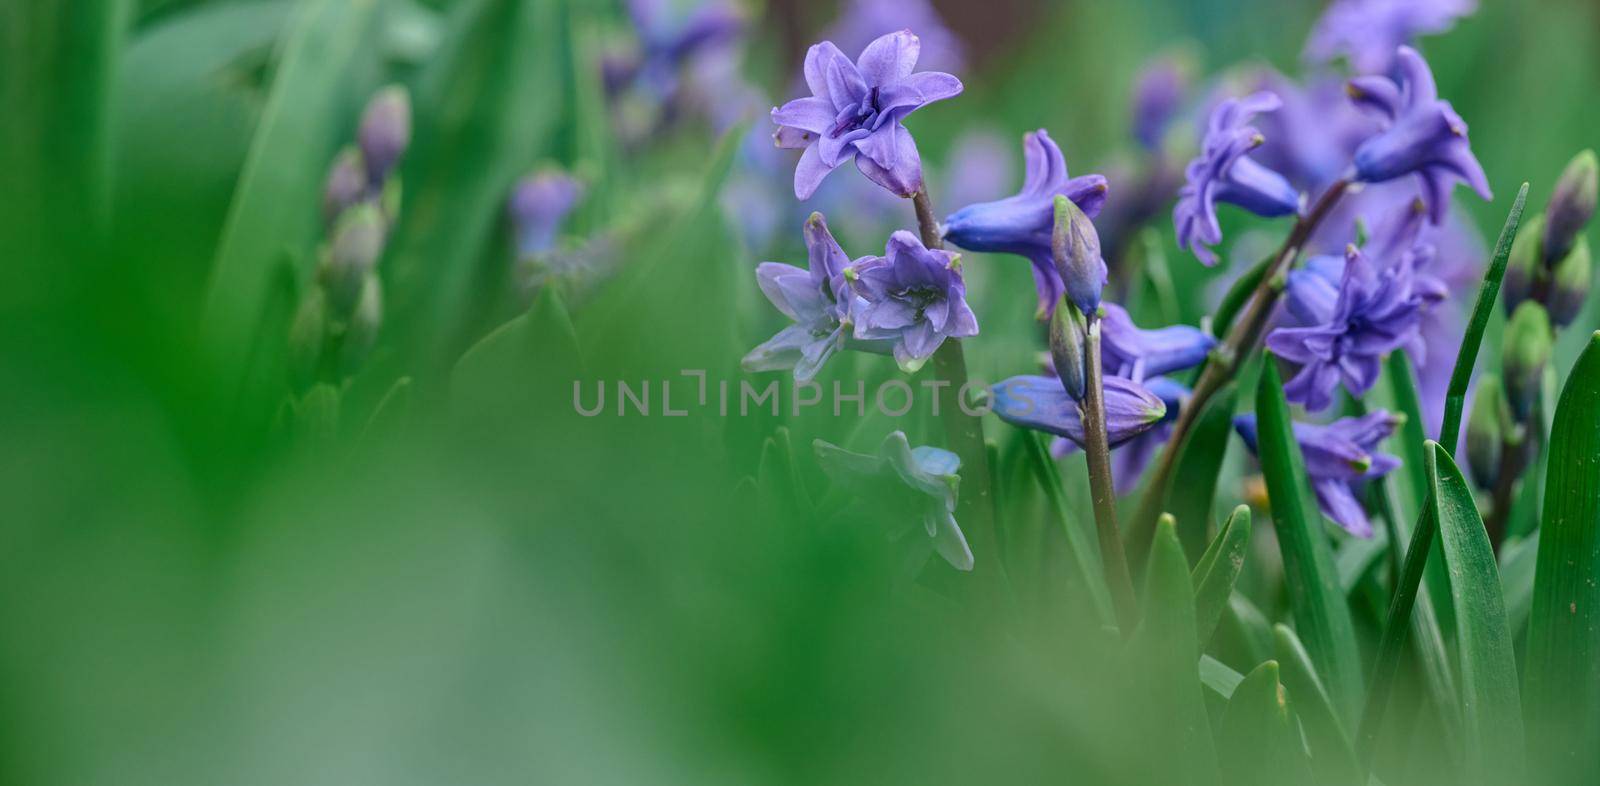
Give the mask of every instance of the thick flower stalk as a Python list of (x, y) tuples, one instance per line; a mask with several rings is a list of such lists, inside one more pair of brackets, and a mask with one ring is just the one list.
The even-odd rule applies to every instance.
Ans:
[[(1392, 434), (1401, 421), (1399, 416), (1379, 410), (1360, 417), (1341, 418), (1327, 425), (1294, 422), (1293, 431), (1305, 461), (1305, 468), (1321, 510), (1340, 527), (1358, 537), (1371, 538), (1373, 529), (1356, 491), (1362, 482), (1382, 477), (1400, 466), (1399, 458), (1378, 451), (1377, 446)], [(1235, 418), (1235, 429), (1253, 453), (1257, 448), (1257, 425), (1255, 415), (1249, 414)]]
[(1047, 317), (1063, 294), (1069, 292), (1081, 310), (1090, 313), (1098, 304), (1100, 288), (1104, 285), (1106, 274), (1103, 260), (1097, 252), (1091, 258), (1100, 260), (1098, 270), (1086, 271), (1069, 284), (1057, 270), (1052, 251), (1052, 237), (1055, 225), (1055, 198), (1066, 197), (1085, 215), (1084, 222), (1098, 214), (1106, 201), (1107, 180), (1101, 175), (1070, 176), (1061, 150), (1043, 128), (1023, 136), (1025, 176), (1021, 192), (1009, 198), (966, 206), (947, 217), (942, 227), (945, 240), (970, 251), (1008, 253), (1025, 257), (1031, 262), (1039, 298), (1038, 317)]
[(1297, 214), (1304, 199), (1283, 175), (1252, 159), (1249, 154), (1264, 144), (1266, 139), (1259, 129), (1249, 124), (1254, 115), (1278, 110), (1282, 100), (1269, 92), (1259, 92), (1243, 98), (1224, 101), (1212, 111), (1199, 155), (1185, 169), (1186, 180), (1173, 213), (1179, 245), (1188, 249), (1207, 266), (1214, 265), (1218, 258), (1211, 248), (1222, 241), (1221, 228), (1216, 215), (1217, 202), (1230, 203), (1265, 218)]
[(933, 551), (959, 571), (972, 571), (975, 558), (956, 519), (960, 458), (950, 451), (930, 446), (911, 447), (903, 431), (894, 431), (885, 438), (875, 454), (858, 454), (819, 439), (813, 444), (820, 466), (833, 482), (852, 493), (861, 504), (868, 505), (878, 517), (890, 520), (889, 535), (892, 539), (909, 541), (914, 564), (920, 566)]
[(805, 81), (812, 94), (773, 109), (770, 117), (779, 127), (774, 137), (779, 147), (804, 150), (795, 172), (794, 187), (798, 199), (809, 199), (826, 176), (840, 165), (853, 160), (863, 175), (896, 195), (909, 198), (923, 191), (923, 176), (920, 156), (910, 132), (901, 124), (904, 118), (922, 106), (960, 94), (963, 85), (955, 76), (940, 72), (914, 72), (921, 41), (907, 29), (874, 39), (854, 62), (827, 40), (810, 48), (804, 64)]
[(1380, 76), (1357, 77), (1349, 82), (1348, 91), (1357, 105), (1372, 111), (1386, 122), (1388, 128), (1364, 141), (1355, 152), (1353, 167), (1356, 181), (1378, 183), (1413, 174), (1418, 175), (1432, 222), (1442, 224), (1448, 213), (1450, 193), (1456, 182), (1465, 182), (1485, 200), (1493, 198), (1486, 176), (1469, 145), (1467, 125), (1448, 102), (1439, 98), (1431, 70), (1420, 54), (1410, 47), (1401, 46), (1396, 53), (1398, 80)]

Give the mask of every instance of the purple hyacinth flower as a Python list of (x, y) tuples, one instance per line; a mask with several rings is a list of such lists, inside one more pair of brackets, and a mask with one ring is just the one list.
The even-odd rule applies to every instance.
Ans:
[(742, 359), (742, 366), (746, 371), (793, 370), (796, 381), (809, 382), (835, 351), (846, 344), (852, 298), (844, 272), (850, 261), (827, 227), (824, 217), (815, 212), (805, 223), (804, 232), (809, 268), (804, 270), (782, 263), (764, 262), (757, 266), (757, 281), (763, 293), (778, 310), (795, 322), (755, 348)]
[(970, 204), (994, 198), (1006, 192), (1014, 181), (1015, 167), (1009, 143), (1004, 136), (989, 130), (966, 131), (956, 140), (948, 157), (942, 181), (948, 198), (952, 204)]
[(365, 108), (358, 129), (358, 139), (369, 182), (374, 188), (383, 183), (410, 144), (412, 128), (411, 104), (408, 92), (401, 86), (391, 86), (381, 90), (373, 96)]
[(1312, 63), (1325, 63), (1341, 56), (1346, 57), (1354, 70), (1364, 74), (1383, 74), (1391, 71), (1398, 46), (1413, 43), (1418, 36), (1447, 32), (1457, 19), (1469, 15), (1476, 10), (1476, 0), (1337, 0), (1330, 5), (1316, 24), (1305, 50), (1305, 58)]
[(891, 518), (889, 537), (898, 540), (915, 533), (919, 522), (926, 537), (916, 539), (913, 561), (918, 568), (934, 550), (957, 570), (970, 571), (975, 559), (954, 515), (957, 506), (960, 460), (953, 452), (930, 446), (911, 447), (904, 433), (896, 430), (886, 437), (875, 454), (856, 453), (818, 439), (813, 444), (820, 466), (832, 481), (873, 506), (876, 520)]
[(914, 234), (902, 230), (891, 234), (883, 257), (864, 257), (843, 271), (856, 297), (852, 311), (856, 340), (893, 343), (892, 354), (900, 368), (909, 373), (918, 370), (948, 338), (970, 337), (979, 333), (976, 319), (966, 300), (958, 255), (942, 250), (928, 250)]
[(1296, 214), (1302, 205), (1302, 196), (1283, 175), (1251, 159), (1248, 154), (1266, 142), (1264, 135), (1248, 123), (1255, 114), (1276, 111), (1282, 104), (1277, 95), (1262, 91), (1243, 98), (1224, 101), (1213, 110), (1199, 156), (1191, 161), (1185, 171), (1186, 183), (1180, 191), (1174, 215), (1179, 245), (1190, 249), (1206, 266), (1214, 265), (1217, 258), (1210, 248), (1222, 241), (1221, 229), (1216, 216), (1216, 202), (1235, 204), (1264, 218)]
[(962, 86), (958, 78), (943, 72), (913, 72), (920, 50), (920, 40), (907, 29), (880, 37), (867, 46), (854, 63), (828, 40), (810, 47), (804, 66), (805, 82), (814, 95), (792, 101), (772, 111), (772, 119), (779, 127), (774, 137), (779, 147), (805, 150), (795, 171), (794, 189), (798, 199), (808, 199), (828, 173), (852, 158), (863, 175), (898, 196), (911, 197), (923, 189), (921, 161), (911, 134), (902, 126), (902, 120), (919, 107), (960, 94)]
[[(1356, 483), (1381, 477), (1402, 465), (1398, 458), (1377, 451), (1378, 444), (1392, 434), (1402, 419), (1386, 411), (1378, 410), (1363, 416), (1342, 418), (1326, 425), (1294, 422), (1292, 429), (1303, 456), (1306, 471), (1322, 511), (1344, 530), (1358, 537), (1371, 538), (1373, 529), (1362, 505), (1356, 496)], [(1257, 452), (1258, 428), (1255, 415), (1248, 414), (1235, 417), (1235, 429), (1253, 452)]]
[(1133, 95), (1133, 119), (1132, 126), (1135, 139), (1148, 151), (1158, 151), (1171, 121), (1183, 104), (1190, 85), (1190, 73), (1186, 63), (1180, 58), (1173, 56), (1163, 56), (1147, 63), (1136, 78)]
[(1054, 199), (1058, 196), (1068, 197), (1088, 218), (1098, 215), (1106, 200), (1107, 180), (1101, 175), (1069, 176), (1062, 152), (1044, 129), (1024, 135), (1025, 180), (1020, 193), (1004, 199), (966, 206), (947, 217), (944, 227), (944, 239), (967, 250), (1016, 254), (1030, 259), (1039, 297), (1038, 316), (1049, 315), (1067, 288), (1055, 265), (1051, 248), (1055, 214)]
[[(1276, 111), (1259, 116), (1254, 122), (1267, 141), (1250, 155), (1253, 160), (1284, 175), (1293, 186), (1308, 194), (1319, 193), (1346, 173), (1355, 150), (1365, 140), (1380, 130), (1378, 121), (1353, 105), (1346, 92), (1344, 80), (1328, 74), (1310, 78), (1301, 84), (1268, 68), (1251, 78), (1259, 90), (1270, 91), (1281, 99), (1283, 105)], [(1334, 248), (1341, 249), (1354, 238), (1347, 234), (1339, 238)]]
[(1215, 338), (1196, 328), (1184, 324), (1155, 329), (1142, 329), (1135, 325), (1125, 309), (1108, 301), (1102, 305), (1102, 363), (1105, 373), (1135, 379), (1154, 377), (1193, 367), (1204, 361), (1217, 342)]
[[(1064, 437), (1081, 446), (1086, 439), (1080, 403), (1068, 394), (1059, 378), (1033, 375), (1011, 377), (992, 387), (991, 396), (994, 414), (1011, 424)], [(1162, 399), (1139, 383), (1121, 377), (1105, 377), (1103, 383), (1107, 436), (1110, 447), (1118, 447), (1157, 426), (1167, 414)]]
[(518, 256), (524, 258), (550, 251), (555, 247), (561, 225), (582, 198), (585, 188), (580, 181), (560, 169), (546, 169), (521, 178), (514, 187), (508, 203), (508, 214), (512, 225)]
[(959, 39), (944, 23), (937, 11), (928, 0), (848, 0), (838, 21), (828, 29), (824, 38), (836, 42), (843, 51), (858, 51), (880, 36), (904, 29), (915, 30), (922, 42), (921, 63), (930, 70), (952, 72), (962, 71), (965, 63), (964, 47)]
[[(1153, 427), (1122, 444), (1112, 455), (1114, 489), (1117, 494), (1128, 494), (1136, 488), (1149, 462), (1170, 437), (1181, 408), (1191, 393), (1189, 388), (1169, 378), (1158, 377), (1142, 381), (1143, 385), (1163, 402), (1166, 408), (1165, 415)], [(1081, 449), (1069, 439), (1059, 437), (1052, 441), (1050, 448), (1051, 455), (1057, 459)]]
[(605, 64), (604, 72), (607, 88), (614, 94), (630, 82), (638, 84), (649, 96), (662, 101), (670, 100), (677, 94), (681, 67), (702, 53), (734, 42), (744, 28), (745, 20), (737, 5), (729, 0), (703, 0), (687, 3), (680, 0), (627, 0), (627, 10), (639, 43), (639, 50), (628, 57), (614, 57)]
[[(1315, 412), (1331, 405), (1333, 391), (1341, 381), (1352, 395), (1361, 396), (1375, 384), (1384, 354), (1404, 346), (1417, 354), (1423, 351), (1418, 329), (1423, 309), (1413, 290), (1412, 272), (1407, 261), (1380, 270), (1353, 246), (1347, 252), (1340, 284), (1329, 313), (1324, 299), (1298, 293), (1291, 295), (1291, 310), (1307, 309), (1303, 317), (1321, 320), (1307, 327), (1277, 327), (1267, 338), (1267, 346), (1280, 357), (1300, 365), (1300, 370), (1285, 386), (1285, 396)], [(1290, 287), (1313, 285), (1320, 276), (1308, 271), (1308, 277), (1290, 282)]]
[(1465, 123), (1447, 101), (1439, 99), (1431, 70), (1420, 54), (1410, 47), (1400, 47), (1397, 54), (1400, 82), (1383, 77), (1359, 77), (1350, 81), (1348, 91), (1357, 104), (1374, 111), (1389, 122), (1387, 129), (1363, 142), (1354, 153), (1355, 178), (1363, 182), (1383, 182), (1411, 174), (1419, 175), (1424, 200), (1435, 225), (1444, 221), (1448, 213), (1450, 191), (1457, 180), (1467, 183), (1485, 200), (1493, 199), (1486, 176), (1470, 148)]

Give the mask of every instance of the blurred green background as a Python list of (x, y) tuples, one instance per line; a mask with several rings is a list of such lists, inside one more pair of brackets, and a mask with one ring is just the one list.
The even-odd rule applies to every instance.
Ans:
[[(623, 145), (600, 92), (599, 54), (625, 27), (617, 7), (583, 0), (11, 1), (0, 10), (0, 669), (0, 778), (13, 783), (579, 783), (1116, 781), (1128, 751), (1106, 750), (1096, 730), (1120, 717), (1065, 617), (1041, 617), (1015, 629), (952, 611), (933, 581), (907, 585), (880, 531), (853, 516), (806, 517), (759, 492), (761, 473), (791, 472), (816, 489), (810, 438), (875, 440), (894, 426), (925, 435), (927, 424), (793, 419), (787, 450), (771, 417), (577, 418), (570, 407), (571, 380), (663, 379), (693, 368), (736, 381), (738, 357), (777, 328), (751, 274), (760, 259), (801, 260), (797, 216), (768, 248), (749, 248), (715, 194), (729, 168), (739, 178), (738, 137), (693, 121), (642, 146)], [(1151, 55), (1182, 47), (1209, 72), (1260, 60), (1292, 73), (1318, 4), (1269, 0), (936, 3), (969, 49), (965, 94), (911, 119), (933, 183), (962, 132), (989, 129), (1011, 146), (1024, 130), (1048, 127), (1076, 172), (1097, 172), (1128, 151), (1129, 86)], [(1600, 6), (1581, 0), (1484, 0), (1478, 13), (1423, 45), (1498, 194), (1493, 205), (1457, 195), (1490, 234), (1522, 179), (1542, 201), (1562, 165), (1600, 129)], [(322, 176), (374, 90), (394, 81), (412, 90), (418, 132), (402, 169), (407, 203), (381, 267), (388, 307), (378, 352), (333, 403), (293, 401), (274, 360), (315, 245)], [(502, 204), (515, 177), (550, 162), (582, 174), (591, 194), (567, 231), (576, 238), (616, 231), (621, 273), (569, 311), (541, 299), (528, 314), (503, 290), (513, 255)], [(983, 379), (1033, 372), (1032, 282), (1014, 259), (967, 261), (982, 334), (966, 353)], [(786, 100), (802, 48), (834, 19), (833, 3), (776, 3), (753, 14), (743, 71), (771, 104)], [(276, 222), (219, 252), (244, 188)], [(207, 293), (222, 253), (251, 261), (249, 288)], [(823, 380), (889, 377), (881, 358), (849, 358)], [(1167, 244), (1182, 292), (1208, 274)], [(1022, 509), (1011, 542), (1052, 544)], [(841, 233), (853, 256), (883, 242), (876, 230)], [(1588, 331), (1572, 329), (1555, 364), (1564, 373)], [(893, 206), (887, 229), (910, 226), (909, 206)], [(1229, 506), (1247, 495), (1242, 483), (1219, 494)], [(1206, 307), (1198, 295), (1183, 301), (1190, 320)], [(1270, 560), (1255, 586), (1273, 587)]]

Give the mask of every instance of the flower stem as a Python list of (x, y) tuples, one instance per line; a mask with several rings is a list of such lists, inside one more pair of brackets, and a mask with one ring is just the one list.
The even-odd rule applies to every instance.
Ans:
[[(1245, 359), (1257, 348), (1283, 288), (1284, 276), (1311, 236), (1353, 184), (1343, 178), (1330, 185), (1309, 211), (1299, 218), (1261, 276), (1247, 307), (1228, 327), (1226, 336), (1205, 364), (1189, 398), (1179, 414), (1170, 437), (1160, 455), (1129, 532), (1129, 548), (1135, 560), (1148, 547), (1166, 495), (1176, 459), (1198, 416), (1212, 396), (1234, 377)], [(1185, 526), (1202, 526), (1202, 522), (1191, 522)]]
[[(943, 384), (938, 389), (937, 413), (944, 426), (947, 445), (961, 460), (962, 487), (958, 496), (956, 519), (971, 536), (975, 559), (973, 571), (976, 575), (989, 577), (990, 582), (1001, 573), (1001, 566), (995, 522), (991, 472), (982, 426), (981, 412), (970, 411), (962, 398), (963, 390), (970, 384), (961, 340), (952, 338), (944, 341), (933, 356), (933, 373)], [(924, 189), (912, 197), (922, 242), (928, 249), (942, 249), (944, 245), (930, 200)]]
[[(1139, 617), (1121, 535), (1116, 519), (1114, 483), (1105, 414), (1100, 342), (1101, 324), (1096, 316), (1088, 320), (1085, 360), (1085, 394), (1083, 418), (1086, 443), (1085, 450), (1093, 507), (1102, 559), (1118, 622), (1124, 637), (1131, 636)], [(1076, 308), (1063, 303), (1063, 307)]]

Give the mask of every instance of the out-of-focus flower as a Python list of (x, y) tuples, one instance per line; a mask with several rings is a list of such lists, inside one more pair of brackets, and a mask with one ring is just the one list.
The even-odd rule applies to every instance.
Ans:
[[(1406, 262), (1379, 270), (1357, 249), (1351, 247), (1347, 252), (1342, 279), (1330, 314), (1307, 327), (1279, 327), (1267, 336), (1267, 346), (1284, 359), (1300, 365), (1300, 371), (1284, 386), (1287, 399), (1304, 404), (1311, 411), (1322, 410), (1332, 403), (1332, 393), (1341, 381), (1352, 395), (1361, 396), (1375, 384), (1384, 354), (1405, 346), (1415, 355), (1423, 352), (1418, 331), (1422, 307), (1413, 294), (1411, 270)], [(1325, 298), (1293, 296), (1304, 307), (1319, 309), (1326, 307)], [(1322, 317), (1320, 313), (1309, 311), (1305, 316)], [(1307, 280), (1308, 286), (1321, 277)], [(1291, 280), (1291, 289), (1300, 284)]]
[(1204, 361), (1217, 341), (1203, 331), (1187, 325), (1177, 325), (1155, 329), (1140, 329), (1121, 306), (1107, 302), (1102, 305), (1102, 364), (1106, 373), (1138, 380), (1167, 374), (1195, 366)]
[(935, 551), (953, 567), (963, 571), (972, 570), (974, 557), (954, 516), (958, 497), (960, 458), (952, 452), (929, 446), (911, 447), (904, 433), (896, 430), (887, 436), (875, 454), (855, 453), (821, 440), (812, 443), (820, 465), (832, 481), (855, 494), (857, 498), (877, 508), (875, 518), (895, 517), (888, 535), (897, 541), (916, 531), (918, 522), (926, 538), (915, 538), (915, 547), (922, 556), (916, 560), (919, 565), (927, 553)]
[(350, 314), (357, 304), (366, 278), (375, 268), (384, 248), (387, 230), (383, 216), (374, 204), (368, 202), (357, 205), (346, 212), (336, 228), (334, 236), (319, 270), (319, 283), (326, 292), (328, 304), (333, 314), (341, 318)]
[(810, 197), (827, 174), (852, 158), (863, 175), (899, 196), (911, 197), (923, 188), (921, 162), (914, 140), (901, 121), (919, 107), (960, 94), (962, 83), (947, 72), (913, 72), (920, 50), (920, 40), (907, 29), (873, 40), (854, 63), (828, 40), (810, 47), (804, 66), (805, 82), (814, 95), (794, 100), (772, 111), (772, 120), (780, 127), (774, 137), (779, 147), (805, 150), (795, 171), (795, 195), (802, 200)]
[(376, 345), (382, 322), (383, 312), (382, 289), (379, 279), (376, 275), (369, 275), (365, 279), (355, 308), (350, 317), (340, 344), (339, 353), (340, 372), (347, 376), (353, 375), (361, 367)]
[(1505, 393), (1513, 414), (1520, 423), (1527, 421), (1539, 396), (1544, 370), (1553, 353), (1553, 328), (1545, 308), (1537, 302), (1529, 300), (1518, 306), (1508, 321), (1503, 334), (1502, 355), (1502, 368)]
[(1387, 74), (1393, 67), (1396, 49), (1402, 45), (1413, 43), (1418, 36), (1447, 32), (1458, 18), (1472, 14), (1476, 10), (1477, 0), (1335, 0), (1326, 10), (1314, 28), (1305, 51), (1306, 60), (1316, 63), (1325, 63), (1342, 56), (1347, 58), (1353, 69), (1362, 74)]
[(1182, 106), (1190, 86), (1191, 72), (1189, 64), (1180, 57), (1167, 55), (1149, 61), (1141, 70), (1135, 81), (1132, 110), (1132, 128), (1135, 139), (1148, 151), (1159, 151), (1170, 123)]
[(1509, 425), (1509, 412), (1504, 412), (1502, 388), (1498, 377), (1492, 374), (1485, 374), (1478, 381), (1472, 397), (1465, 433), (1467, 459), (1472, 478), (1479, 487), (1486, 490), (1493, 489), (1498, 479), (1504, 436), (1504, 428)]
[[(1275, 111), (1258, 116), (1253, 122), (1267, 140), (1250, 155), (1253, 160), (1283, 175), (1301, 192), (1318, 194), (1347, 172), (1355, 149), (1381, 128), (1376, 120), (1353, 106), (1346, 92), (1343, 80), (1327, 75), (1310, 77), (1304, 84), (1298, 83), (1273, 70), (1265, 69), (1251, 79), (1258, 89), (1269, 92), (1281, 98), (1282, 106)], [(1341, 248), (1353, 239), (1347, 236), (1337, 239), (1335, 248)]]
[(1380, 76), (1358, 77), (1349, 82), (1348, 91), (1357, 104), (1373, 110), (1390, 123), (1386, 129), (1363, 142), (1354, 154), (1354, 173), (1361, 182), (1381, 182), (1417, 173), (1422, 185), (1422, 195), (1434, 224), (1443, 222), (1448, 212), (1450, 192), (1457, 180), (1467, 183), (1485, 200), (1492, 198), (1486, 175), (1473, 154), (1467, 136), (1467, 126), (1448, 102), (1440, 99), (1430, 68), (1420, 54), (1410, 47), (1401, 46), (1397, 55), (1399, 81)]
[(1547, 304), (1550, 318), (1555, 327), (1563, 327), (1573, 322), (1581, 313), (1591, 288), (1593, 278), (1591, 253), (1587, 239), (1579, 235), (1577, 242), (1557, 265), (1551, 276), (1551, 284)]
[(735, 41), (744, 28), (745, 20), (737, 5), (729, 0), (627, 0), (627, 10), (638, 40), (638, 51), (610, 59), (605, 70), (607, 86), (614, 92), (632, 81), (661, 101), (670, 100), (678, 90), (681, 68), (697, 55)]
[(360, 201), (370, 196), (366, 171), (359, 148), (352, 146), (341, 151), (331, 167), (325, 182), (323, 202), (323, 215), (326, 226), (333, 227), (344, 211)]
[(389, 176), (393, 168), (410, 144), (412, 127), (410, 97), (404, 87), (390, 86), (381, 90), (371, 98), (363, 113), (358, 130), (358, 139), (369, 182), (375, 185), (384, 182)]
[[(991, 388), (993, 412), (1007, 423), (1064, 437), (1081, 446), (1086, 439), (1080, 402), (1069, 395), (1058, 378), (1033, 375), (1011, 377)], [(1105, 377), (1103, 383), (1107, 435), (1110, 446), (1117, 447), (1157, 426), (1166, 415), (1166, 407), (1161, 398), (1135, 381), (1119, 377)]]
[(514, 233), (516, 249), (520, 258), (548, 252), (555, 247), (562, 223), (582, 198), (585, 189), (581, 182), (564, 171), (552, 168), (539, 171), (524, 177), (517, 182), (509, 199), (507, 209)]
[(945, 24), (930, 0), (848, 0), (838, 21), (826, 31), (824, 38), (836, 42), (843, 51), (858, 51), (878, 37), (903, 29), (916, 31), (923, 44), (921, 60), (924, 66), (935, 71), (960, 72), (965, 64), (964, 47), (959, 39)]
[(1234, 204), (1263, 217), (1293, 215), (1301, 208), (1302, 196), (1283, 176), (1247, 156), (1267, 140), (1258, 129), (1247, 124), (1254, 115), (1278, 109), (1282, 102), (1272, 93), (1260, 92), (1243, 98), (1224, 101), (1212, 112), (1200, 155), (1191, 161), (1185, 171), (1186, 181), (1174, 211), (1179, 245), (1188, 248), (1206, 265), (1214, 265), (1217, 257), (1209, 248), (1221, 242), (1222, 237), (1216, 214), (1216, 202)]
[(1032, 264), (1039, 297), (1039, 316), (1048, 315), (1067, 287), (1056, 267), (1052, 252), (1052, 236), (1055, 224), (1055, 197), (1064, 195), (1088, 217), (1098, 214), (1105, 201), (1107, 189), (1106, 179), (1098, 174), (1070, 178), (1061, 150), (1044, 129), (1024, 135), (1025, 179), (1020, 193), (1004, 199), (966, 206), (947, 217), (944, 228), (945, 239), (970, 251), (1009, 253), (1027, 257)]
[(824, 217), (815, 212), (805, 224), (804, 233), (809, 259), (809, 269), (803, 270), (793, 266), (774, 262), (762, 262), (757, 269), (757, 281), (763, 293), (778, 310), (795, 322), (747, 354), (741, 362), (745, 371), (793, 370), (795, 378), (803, 383), (812, 379), (832, 354), (845, 343), (850, 312), (851, 295), (845, 283), (844, 271), (850, 260), (828, 230)]
[[(1377, 451), (1378, 444), (1392, 434), (1403, 419), (1385, 411), (1377, 410), (1363, 416), (1342, 418), (1325, 425), (1295, 422), (1292, 427), (1321, 510), (1344, 530), (1358, 537), (1368, 538), (1373, 535), (1373, 528), (1355, 492), (1357, 483), (1384, 476), (1401, 465), (1399, 458)], [(1253, 452), (1257, 452), (1258, 428), (1255, 414), (1248, 414), (1235, 417), (1235, 429)]]
[(948, 159), (941, 186), (951, 204), (964, 205), (991, 199), (1005, 192), (1013, 181), (1015, 168), (1009, 146), (1002, 136), (991, 131), (968, 131), (958, 138)]
[(1581, 232), (1593, 217), (1600, 192), (1600, 164), (1593, 150), (1583, 150), (1569, 163), (1558, 180), (1547, 207), (1543, 238), (1543, 262), (1552, 267), (1567, 256)]
[(958, 256), (948, 251), (927, 249), (913, 233), (899, 230), (889, 237), (884, 257), (864, 257), (843, 272), (857, 298), (850, 314), (855, 321), (855, 338), (865, 341), (893, 342), (892, 354), (900, 368), (909, 373), (918, 370), (948, 338), (970, 337), (979, 333), (975, 316), (967, 304)]

